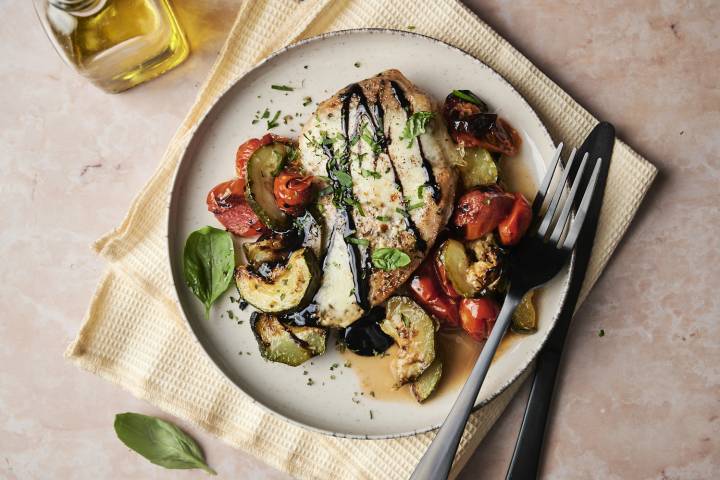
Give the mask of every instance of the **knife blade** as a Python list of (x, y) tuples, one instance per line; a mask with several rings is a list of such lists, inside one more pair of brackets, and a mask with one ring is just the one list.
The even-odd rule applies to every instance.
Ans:
[[(524, 480), (537, 478), (545, 429), (558, 369), (563, 348), (582, 287), (591, 255), (604, 194), (615, 138), (615, 129), (610, 123), (600, 122), (590, 133), (581, 146), (577, 154), (582, 159), (586, 152), (592, 160), (603, 158), (594, 197), (591, 202), (582, 231), (577, 242), (575, 262), (566, 298), (553, 331), (537, 358), (531, 389), (517, 440), (505, 480)], [(569, 172), (573, 177), (576, 172)]]

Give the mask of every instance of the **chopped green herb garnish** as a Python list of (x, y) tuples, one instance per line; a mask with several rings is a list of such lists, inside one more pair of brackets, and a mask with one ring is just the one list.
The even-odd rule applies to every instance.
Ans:
[(604, 329), (600, 329), (598, 333), (598, 336), (601, 337), (605, 336), (605, 332)]
[(375, 132), (375, 135), (372, 134), (366, 124), (363, 127), (363, 132), (361, 136), (364, 141), (370, 146), (374, 154), (378, 154), (382, 151), (382, 147), (376, 137), (382, 136), (382, 134), (378, 134), (378, 132)]
[(361, 246), (368, 246), (370, 242), (366, 239), (361, 238), (357, 238), (353, 236), (348, 236), (344, 239), (349, 243)]
[(311, 386), (315, 383), (312, 378), (308, 378), (306, 385)]
[(434, 113), (425, 111), (420, 111), (412, 114), (407, 121), (404, 129), (400, 137), (400, 139), (408, 141), (407, 147), (409, 148), (413, 145), (415, 137), (425, 133), (428, 122), (434, 117)]
[(391, 220), (392, 219), (390, 216), (380, 215), (381, 216), (377, 216), (376, 219), (383, 222), (387, 222)]
[(426, 186), (425, 184), (421, 184), (418, 188), (417, 193), (418, 198), (420, 199), (424, 198), (423, 197), (424, 190)]
[(357, 69), (358, 68), (361, 66), (361, 63), (359, 62), (355, 62), (354, 65)]
[(457, 90), (453, 90), (452, 95), (456, 97), (474, 104), (482, 107), (486, 107), (485, 106), (484, 102), (468, 90), (463, 91)]
[(373, 411), (371, 410), (369, 410), (369, 416), (372, 421), (374, 417), (373, 416)]
[(308, 104), (312, 103), (312, 98), (309, 96), (307, 96), (303, 98), (303, 102), (302, 105), (305, 106), (310, 105)]
[(408, 25), (407, 28), (409, 30), (414, 30), (417, 28), (413, 25)]
[(405, 217), (407, 217), (409, 216), (406, 210), (400, 208), (396, 208), (396, 212), (399, 213)]
[(271, 129), (276, 127), (280, 125), (277, 121), (282, 111), (278, 110), (274, 115), (272, 119), (267, 121), (267, 129)]
[(406, 209), (407, 212), (411, 211), (415, 209), (423, 207), (425, 204), (424, 200), (416, 203), (408, 205)]
[(266, 108), (263, 112), (260, 118), (264, 119), (269, 118), (270, 113), (268, 108)]
[(409, 328), (410, 323), (409, 322), (409, 321), (404, 313), (401, 313), (401, 319), (403, 323), (406, 328)]
[(330, 379), (333, 380), (337, 379), (336, 378), (336, 376), (334, 375), (330, 375)]
[(235, 317), (233, 311), (231, 310), (227, 310), (227, 314), (230, 319), (233, 320), (234, 320)]
[(381, 174), (376, 171), (369, 170), (365, 169), (362, 169), (361, 172), (362, 176), (368, 178), (366, 177), (371, 177), (377, 179), (381, 178)]
[(348, 205), (356, 207), (361, 216), (365, 216), (365, 213), (360, 203), (360, 202), (355, 199), (351, 198), (344, 198), (344, 202)]
[(353, 183), (352, 177), (348, 173), (338, 170), (334, 170), (334, 176), (343, 187), (348, 188), (352, 187)]
[(271, 88), (275, 90), (286, 91), (294, 91), (294, 88), (291, 87), (286, 85), (277, 85), (273, 84), (272, 86), (271, 84)]
[(327, 186), (320, 190), (319, 193), (320, 196), (324, 196), (332, 194), (334, 191), (333, 187), (331, 186)]

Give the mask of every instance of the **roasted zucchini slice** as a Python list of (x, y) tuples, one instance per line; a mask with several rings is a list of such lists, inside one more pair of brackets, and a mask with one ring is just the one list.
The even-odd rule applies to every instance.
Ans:
[(250, 243), (245, 243), (242, 245), (248, 264), (257, 269), (262, 263), (272, 263), (285, 262), (288, 258), (291, 252), (291, 248), (288, 241), (281, 236), (273, 235), (266, 238), (261, 238), (254, 242)]
[(245, 192), (246, 200), (256, 214), (265, 225), (275, 231), (287, 231), (292, 225), (292, 219), (277, 206), (273, 190), (275, 176), (282, 170), (291, 147), (282, 143), (276, 142), (260, 148), (252, 154), (246, 165), (246, 176), (247, 180)]
[(443, 289), (449, 296), (461, 296), (467, 298), (473, 298), (490, 293), (498, 292), (502, 286), (502, 251), (497, 245), (492, 234), (488, 234), (484, 237), (471, 242), (466, 246), (458, 240), (450, 239), (446, 240), (439, 248), (436, 255), (436, 270), (440, 278)]
[(442, 375), (443, 362), (437, 354), (435, 359), (429, 367), (412, 383), (411, 388), (413, 394), (418, 402), (421, 403), (425, 401), (436, 389)]
[(511, 328), (515, 333), (528, 334), (533, 333), (537, 331), (537, 322), (533, 299), (535, 291), (533, 290), (525, 294), (525, 295), (516, 309), (513, 314)]
[(399, 347), (396, 356), (391, 361), (391, 372), (395, 381), (395, 386), (399, 387), (418, 378), (433, 362), (436, 354), (435, 343), (435, 334), (436, 326), (433, 320), (424, 310), (408, 297), (397, 296), (390, 299), (387, 305), (386, 317), (381, 326), (382, 330), (388, 335), (393, 338)]
[(498, 178), (498, 170), (495, 162), (491, 154), (486, 149), (479, 147), (466, 147), (463, 156), (463, 163), (457, 166), (465, 189), (469, 190), (474, 187), (481, 186), (492, 185), (496, 183)]
[(314, 356), (323, 353), (325, 349), (326, 330), (315, 327), (289, 327), (283, 324), (273, 315), (257, 312), (253, 312), (250, 320), (251, 328), (257, 340), (261, 355), (269, 361), (283, 363), (290, 366), (298, 366)]
[(325, 353), (326, 345), (326, 329), (319, 327), (288, 325), (285, 327), (292, 333), (295, 338), (304, 342), (306, 348), (315, 356), (321, 355)]
[(243, 299), (261, 311), (267, 313), (283, 313), (302, 308), (310, 302), (318, 287), (320, 280), (320, 272), (317, 260), (311, 249), (303, 248), (293, 252), (289, 257), (286, 264), (275, 266), (267, 276), (260, 275), (251, 266), (240, 266), (236, 272), (236, 283), (239, 293)]

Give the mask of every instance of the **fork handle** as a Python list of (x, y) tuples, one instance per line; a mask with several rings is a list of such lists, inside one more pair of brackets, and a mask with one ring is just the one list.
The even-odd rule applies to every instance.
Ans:
[(538, 357), (533, 382), (518, 438), (516, 443), (511, 462), (506, 475), (506, 480), (521, 480), (534, 479), (538, 477), (542, 447), (548, 414), (551, 404), (555, 382), (561, 358), (560, 353), (554, 350), (542, 350)]
[(474, 405), (495, 353), (512, 319), (512, 315), (523, 295), (511, 291), (506, 297), (504, 303), (489, 337), (484, 346), (476, 363), (456, 401), (430, 446), (421, 459), (412, 475), (410, 480), (435, 480), (447, 478), (469, 415)]

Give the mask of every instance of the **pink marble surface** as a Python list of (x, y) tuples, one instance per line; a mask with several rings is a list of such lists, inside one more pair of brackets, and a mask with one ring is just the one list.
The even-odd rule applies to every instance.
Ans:
[[(568, 341), (546, 447), (543, 477), (566, 479), (708, 479), (720, 477), (720, 303), (715, 289), (720, 281), (720, 135), (716, 134), (720, 121), (720, 3), (713, 1), (519, 1), (479, 0), (467, 2), (481, 16), (596, 115), (617, 124), (619, 135), (659, 167), (661, 174), (633, 226), (577, 318)], [(0, 309), (6, 316), (0, 327), (0, 478), (203, 478), (203, 473), (166, 471), (129, 452), (115, 437), (111, 423), (116, 412), (131, 411), (159, 414), (155, 408), (62, 360), (62, 352), (76, 332), (103, 265), (87, 245), (119, 222), (132, 198), (149, 177), (171, 135), (191, 103), (232, 22), (237, 0), (175, 0), (181, 19), (188, 27), (194, 50), (189, 62), (166, 76), (121, 95), (105, 95), (72, 73), (55, 55), (36, 22), (29, 2), (0, 2), (0, 106)], [(461, 478), (503, 478), (522, 413), (526, 386), (471, 459)], [(283, 479), (287, 476), (197, 430), (188, 429), (203, 445), (211, 465), (224, 477)]]

